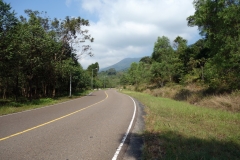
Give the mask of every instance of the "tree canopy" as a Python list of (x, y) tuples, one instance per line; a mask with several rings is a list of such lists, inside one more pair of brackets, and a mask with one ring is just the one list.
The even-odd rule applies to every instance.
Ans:
[(78, 61), (82, 54), (93, 56), (90, 45), (81, 45), (82, 42), (88, 41), (93, 42), (93, 39), (87, 30), (82, 30), (82, 26), (89, 26), (89, 21), (79, 17), (75, 18), (71, 18), (67, 16), (64, 20), (59, 20), (55, 18), (53, 20), (48, 17), (42, 16), (42, 13), (37, 11), (25, 10), (27, 17), (22, 16), (18, 19), (12, 11), (10, 5), (0, 0), (0, 70), (0, 92), (3, 98), (8, 98), (15, 97), (16, 101), (20, 97), (24, 97), (29, 99), (43, 97), (53, 97), (57, 95), (63, 95), (68, 92), (70, 77), (72, 81), (72, 85), (73, 91), (83, 90), (91, 86), (89, 82), (90, 77), (85, 72)]
[[(240, 90), (240, 84), (240, 58), (240, 0), (194, 0), (193, 4), (196, 10), (194, 14), (187, 17), (187, 22), (190, 27), (197, 26), (202, 36), (198, 41), (191, 45), (187, 45), (187, 40), (182, 37), (178, 36), (171, 43), (168, 37), (164, 36), (160, 36), (154, 44), (153, 51), (151, 57), (145, 57), (141, 59), (141, 62), (145, 64), (143, 67), (141, 63), (133, 64), (126, 74), (122, 78), (123, 85), (130, 84), (148, 83), (150, 85), (154, 84), (158, 87), (164, 86), (166, 83), (173, 82), (182, 84), (186, 84), (198, 82), (207, 85), (211, 88), (217, 90), (227, 91)], [(144, 75), (148, 75), (150, 77), (146, 82), (146, 78), (141, 74), (139, 77), (140, 69)]]
[(208, 62), (207, 65), (211, 71), (208, 75), (209, 75), (209, 81), (211, 81), (213, 85), (217, 86), (222, 84), (222, 87), (229, 88), (239, 88), (240, 84), (235, 82), (240, 78), (240, 41), (240, 9), (239, 0), (229, 1), (231, 0), (194, 0), (194, 5), (196, 10), (194, 15), (187, 17), (189, 27), (190, 26), (198, 26), (201, 35), (203, 35), (205, 39), (207, 47), (209, 50), (208, 55), (209, 53), (211, 58)]

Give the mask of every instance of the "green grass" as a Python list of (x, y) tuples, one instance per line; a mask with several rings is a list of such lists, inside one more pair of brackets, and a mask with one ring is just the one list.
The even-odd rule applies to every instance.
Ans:
[(72, 95), (72, 97), (65, 96), (63, 97), (59, 97), (52, 99), (54, 98), (43, 98), (30, 101), (25, 100), (18, 102), (13, 101), (9, 100), (0, 100), (0, 115), (5, 115), (7, 114), (19, 112), (32, 109), (39, 108), (46, 106), (55, 104), (70, 100), (71, 99), (78, 98), (89, 93), (91, 91), (87, 91), (83, 93), (76, 93)]
[(136, 98), (145, 105), (145, 110), (146, 114), (145, 119), (145, 130), (143, 134), (144, 138), (144, 144), (143, 159), (151, 160), (152, 159), (183, 159), (181, 160), (190, 159), (215, 159), (213, 160), (222, 159), (240, 159), (240, 113), (235, 113), (203, 107), (194, 106), (184, 102), (180, 102), (165, 98), (154, 97), (147, 94), (129, 91), (124, 91), (124, 93)]

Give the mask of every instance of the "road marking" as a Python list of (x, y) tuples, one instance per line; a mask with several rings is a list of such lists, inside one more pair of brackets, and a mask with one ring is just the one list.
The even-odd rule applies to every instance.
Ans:
[(93, 106), (102, 102), (108, 98), (108, 94), (106, 92), (105, 90), (106, 98), (98, 102), (86, 107), (76, 111), (63, 116), (47, 122), (36, 126), (25, 130), (11, 135), (0, 139), (0, 141), (2, 141), (8, 139), (12, 137), (15, 137), (16, 136), (30, 131), (41, 127), (46, 125), (57, 121), (70, 116), (76, 113), (80, 112)]
[[(82, 98), (85, 96), (78, 98), (66, 101), (54, 104), (42, 107), (38, 108), (31, 109), (18, 112), (8, 114), (4, 115), (1, 115), (0, 118), (3, 117), (9, 116), (17, 114), (20, 114), (26, 112), (30, 112), (36, 110), (42, 109), (50, 107), (61, 104), (67, 103), (68, 102), (77, 100)], [(89, 96), (91, 94), (90, 92)]]
[(113, 160), (117, 160), (117, 158), (125, 141), (130, 131), (131, 127), (132, 127), (136, 112), (136, 104), (133, 98), (129, 96), (132, 100), (134, 103), (134, 112), (130, 123), (126, 133), (125, 134), (122, 140), (115, 153), (113, 158), (111, 159)]

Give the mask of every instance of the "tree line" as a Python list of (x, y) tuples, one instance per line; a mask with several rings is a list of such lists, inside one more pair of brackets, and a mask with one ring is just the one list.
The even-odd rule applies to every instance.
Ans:
[(98, 62), (97, 62), (88, 66), (87, 71), (89, 74), (90, 72), (92, 77), (91, 80), (91, 88), (98, 88), (96, 89), (103, 88), (111, 88), (118, 87), (120, 85), (119, 82), (121, 77), (123, 73), (124, 72), (118, 72), (113, 68), (107, 69), (109, 70), (99, 72), (99, 66)]
[(193, 3), (196, 9), (195, 13), (187, 18), (188, 26), (192, 27), (194, 26), (198, 26), (202, 39), (191, 45), (187, 45), (187, 40), (182, 37), (177, 36), (173, 42), (170, 42), (169, 38), (165, 36), (158, 37), (154, 45), (153, 51), (151, 56), (142, 58), (139, 63), (133, 63), (127, 73), (122, 76), (121, 81), (123, 85), (129, 84), (138, 86), (144, 83), (157, 85), (159, 87), (163, 86), (167, 83), (178, 83), (185, 84), (199, 82), (208, 85), (210, 89), (217, 91), (231, 91), (240, 89), (240, 10), (239, 0), (194, 0)]
[(84, 90), (90, 87), (91, 77), (91, 73), (83, 69), (78, 60), (84, 54), (91, 56), (93, 56), (90, 45), (83, 45), (82, 43), (86, 41), (93, 42), (93, 39), (86, 29), (81, 29), (85, 26), (89, 26), (89, 21), (79, 17), (75, 18), (71, 18), (67, 16), (64, 20), (61, 20), (56, 18), (52, 19), (46, 16), (47, 13), (29, 10), (25, 10), (27, 17), (20, 16), (20, 18), (17, 18), (15, 12), (11, 10), (11, 6), (2, 0), (0, 0), (0, 94), (3, 99), (9, 98), (13, 98), (17, 101), (19, 97), (24, 97), (30, 99), (35, 98), (60, 96), (68, 93), (70, 84), (71, 82), (72, 92)]

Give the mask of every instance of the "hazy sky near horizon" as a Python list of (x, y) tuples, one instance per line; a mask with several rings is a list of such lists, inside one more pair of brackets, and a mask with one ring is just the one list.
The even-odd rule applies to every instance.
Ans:
[(94, 53), (94, 57), (82, 56), (79, 61), (84, 68), (86, 68), (91, 64), (97, 62), (99, 63), (100, 68), (104, 68), (114, 64), (125, 58), (141, 57), (146, 56), (151, 56), (153, 49), (154, 43), (159, 36), (165, 36), (169, 38), (171, 42), (179, 35), (188, 40), (188, 44), (194, 44), (200, 37), (197, 27), (188, 27), (186, 19), (189, 16), (194, 14), (195, 10), (192, 4), (193, 0), (20, 0), (5, 0), (3, 1), (10, 4), (17, 14), (16, 16), (25, 15), (23, 10), (28, 9), (40, 11), (46, 11), (48, 16), (53, 19), (53, 18), (64, 19), (66, 16), (75, 17), (79, 16), (90, 21), (90, 26), (86, 28), (94, 39), (94, 41), (91, 45)]

